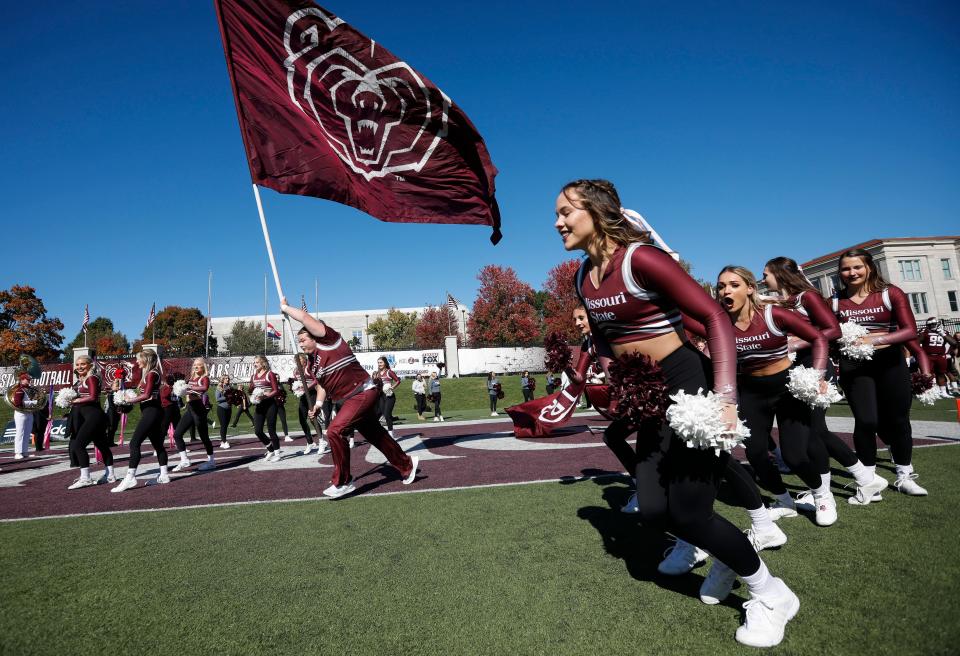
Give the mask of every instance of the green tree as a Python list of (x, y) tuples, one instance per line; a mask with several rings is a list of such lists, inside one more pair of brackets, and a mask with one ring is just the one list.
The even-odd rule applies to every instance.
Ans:
[(369, 335), (373, 337), (375, 347), (379, 349), (396, 350), (414, 347), (416, 339), (417, 312), (405, 313), (394, 308), (390, 308), (386, 317), (380, 317), (369, 325)]
[[(205, 349), (206, 317), (198, 308), (185, 308), (178, 306), (167, 306), (156, 315), (153, 325), (145, 325), (141, 338), (134, 343), (133, 350), (137, 351), (144, 344), (155, 338), (155, 343), (161, 345), (165, 355), (186, 357), (204, 354)], [(209, 344), (212, 352), (217, 351), (217, 339), (211, 336)]]
[[(105, 317), (97, 317), (88, 326), (86, 343), (88, 347), (95, 349), (97, 354), (105, 356), (112, 355), (122, 355), (130, 352), (130, 343), (124, 334), (115, 330), (112, 321)], [(65, 357), (69, 360), (73, 360), (73, 349), (84, 346), (84, 333), (82, 328), (64, 351)]]
[(277, 340), (267, 339), (267, 349), (264, 354), (264, 328), (262, 323), (239, 320), (233, 324), (230, 335), (224, 338), (227, 348), (232, 355), (269, 354), (274, 354), (280, 352)]
[(45, 307), (42, 301), (36, 294), (35, 288), (24, 285), (14, 285), (11, 289), (0, 291), (0, 366), (14, 365), (20, 353), (28, 354), (40, 360), (49, 360), (59, 357), (61, 350), (63, 325), (59, 318), (47, 316)]

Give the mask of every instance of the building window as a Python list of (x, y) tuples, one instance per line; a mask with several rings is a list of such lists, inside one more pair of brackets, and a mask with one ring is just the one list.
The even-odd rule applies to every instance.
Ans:
[(908, 294), (915, 314), (928, 314), (928, 309), (925, 292), (917, 292)]
[(813, 285), (820, 294), (823, 295), (822, 285), (821, 280), (820, 278), (816, 278), (811, 281)]
[(830, 276), (831, 289), (831, 293), (839, 292), (841, 288), (839, 276), (836, 274)]
[(951, 267), (951, 263), (950, 259), (944, 258), (940, 260), (944, 280), (949, 280), (953, 279)]
[(352, 330), (352, 339), (357, 343), (362, 343), (363, 337), (363, 330)]
[(951, 312), (958, 312), (958, 306), (957, 291), (948, 291), (947, 296), (950, 309)]
[(922, 280), (920, 268), (920, 261), (916, 259), (911, 260), (898, 260), (900, 272), (901, 280), (906, 281), (917, 281)]

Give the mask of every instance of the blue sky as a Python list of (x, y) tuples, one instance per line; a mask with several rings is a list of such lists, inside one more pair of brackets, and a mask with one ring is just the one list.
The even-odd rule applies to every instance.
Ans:
[[(695, 275), (711, 278), (727, 262), (758, 269), (771, 256), (788, 255), (802, 261), (874, 237), (960, 233), (960, 5), (954, 2), (702, 2), (359, 3), (337, 0), (323, 6), (397, 54), (437, 84), (466, 111), (485, 138), (495, 164), (505, 239), (494, 248), (485, 227), (387, 224), (330, 201), (263, 192), (284, 287), (291, 299), (305, 293), (312, 311), (314, 279), (319, 278), (321, 311), (442, 303), (446, 289), (471, 304), (478, 285), (476, 274), (485, 264), (509, 265), (537, 289), (552, 266), (568, 257), (552, 227), (554, 198), (564, 182), (578, 177), (606, 177), (616, 182), (625, 205), (643, 213), (671, 246), (695, 264)], [(0, 27), (1, 121), (0, 194), (6, 234), (0, 287), (30, 283), (64, 324), (66, 341), (77, 334), (86, 302), (93, 316), (108, 315), (131, 340), (140, 334), (151, 303), (205, 307), (208, 268), (214, 275), (214, 316), (261, 313), (263, 275), (269, 271), (211, 1), (126, 2), (75, 2), (41, 10), (21, 3), (8, 8)]]

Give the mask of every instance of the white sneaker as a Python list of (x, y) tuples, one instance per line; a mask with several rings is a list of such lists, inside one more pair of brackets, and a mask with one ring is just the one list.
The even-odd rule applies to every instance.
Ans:
[(403, 479), (402, 484), (407, 485), (411, 484), (415, 480), (418, 468), (419, 456), (411, 456), (412, 464), (412, 468), (410, 473)]
[(742, 644), (755, 647), (771, 647), (780, 643), (783, 639), (785, 626), (797, 613), (800, 607), (799, 598), (784, 584), (785, 593), (768, 599), (754, 597), (743, 604), (746, 614), (745, 623), (736, 630), (736, 640)]
[(497, 412), (491, 412), (491, 416), (498, 416)]
[(116, 493), (125, 491), (134, 488), (137, 484), (137, 479), (134, 477), (136, 476), (126, 475), (119, 485), (112, 489), (111, 490), (112, 493)]
[(435, 416), (432, 421), (436, 423), (440, 421), (440, 420), (439, 416)]
[(328, 442), (325, 440), (321, 439), (317, 444), (318, 457), (323, 455), (331, 451)]
[(889, 486), (887, 479), (875, 474), (873, 480), (865, 486), (858, 486), (855, 495), (848, 498), (848, 504), (864, 506), (873, 503), (882, 501), (881, 492)]
[(178, 472), (183, 471), (191, 466), (191, 461), (188, 459), (181, 459), (179, 463), (171, 470), (174, 472)]
[(623, 513), (629, 514), (638, 513), (639, 511), (639, 505), (636, 491), (634, 492), (629, 499), (626, 505), (623, 506), (620, 511)]
[(272, 461), (273, 457), (273, 452), (268, 450), (267, 452), (266, 450), (264, 455), (263, 460), (268, 462)]
[(811, 490), (800, 495), (796, 500), (796, 505), (798, 510), (815, 513), (815, 521), (818, 526), (829, 526), (835, 523), (838, 517), (835, 498), (832, 493), (822, 499), (817, 499)]
[(441, 414), (440, 418), (440, 422), (444, 422), (445, 420), (443, 416)]
[(904, 475), (899, 475), (897, 479), (894, 483), (894, 488), (901, 493), (913, 496), (927, 496), (927, 490), (914, 481), (919, 477), (914, 473)]
[(308, 443), (305, 447), (302, 453), (302, 455), (309, 455), (312, 451), (314, 447), (314, 443)]
[(658, 566), (658, 571), (663, 575), (676, 576), (686, 574), (699, 564), (706, 561), (709, 556), (707, 552), (681, 539), (677, 539), (676, 544), (666, 551), (664, 560)]
[(272, 452), (272, 456), (269, 460), (269, 461), (274, 462), (279, 462), (282, 458), (282, 454), (281, 450), (278, 449)]
[(224, 450), (231, 448), (231, 446), (228, 441), (221, 441), (219, 448), (223, 449)]
[(288, 435), (284, 437), (284, 442), (285, 442), (289, 443), (294, 441), (294, 438), (293, 438)]
[(169, 484), (171, 481), (169, 475), (159, 474), (155, 480), (147, 483), (147, 484), (152, 486)]
[(349, 438), (348, 447), (349, 449), (353, 449), (355, 445), (355, 440), (354, 436)]
[(115, 475), (109, 474), (105, 471), (99, 480), (98, 478), (97, 484), (99, 485), (108, 484), (116, 482), (116, 478)]
[(783, 546), (787, 541), (787, 535), (775, 524), (771, 524), (771, 529), (763, 532), (758, 532), (751, 528), (746, 531), (746, 535), (757, 552), (765, 549)]
[(20, 460), (24, 459), (25, 455), (21, 453), (17, 453), (14, 457), (15, 460)]
[(211, 460), (208, 460), (199, 465), (198, 471), (210, 471), (215, 469), (216, 467), (215, 461)]
[(730, 593), (737, 577), (735, 572), (719, 560), (715, 559), (708, 575), (702, 584), (700, 590), (700, 598), (703, 603), (710, 605), (716, 605), (723, 601)]
[(351, 479), (351, 481), (341, 486), (331, 485), (323, 491), (324, 495), (331, 498), (338, 498), (344, 496), (353, 492), (356, 489)]
[(784, 518), (792, 518), (798, 516), (796, 506), (792, 499), (787, 503), (777, 498), (772, 505), (767, 508), (771, 519), (774, 521)]
[(67, 489), (69, 490), (73, 490), (96, 485), (96, 482), (90, 478), (82, 478), (82, 477), (75, 480)]

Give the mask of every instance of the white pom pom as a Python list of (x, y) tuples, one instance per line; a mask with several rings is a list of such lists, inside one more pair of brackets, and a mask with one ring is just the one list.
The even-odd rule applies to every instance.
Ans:
[(254, 404), (258, 404), (263, 400), (265, 392), (263, 388), (257, 387), (253, 389), (250, 395), (250, 402)]
[(845, 322), (840, 324), (842, 334), (839, 339), (840, 349), (845, 356), (852, 360), (871, 360), (875, 350), (873, 344), (862, 344), (858, 342), (859, 339), (868, 335), (868, 331), (857, 323), (853, 322)]
[(916, 397), (922, 405), (933, 406), (940, 397), (937, 387), (934, 385), (920, 394), (916, 395)]
[(71, 408), (71, 401), (78, 397), (78, 393), (72, 388), (68, 387), (64, 387), (57, 392), (55, 399), (55, 404), (61, 408)]
[(303, 396), (305, 392), (304, 387), (302, 382), (298, 380), (295, 380), (292, 385), (292, 391), (298, 398)]
[(132, 389), (127, 389), (125, 390), (117, 390), (113, 396), (115, 405), (132, 405), (132, 399), (136, 398), (137, 392)]
[(666, 416), (670, 426), (689, 448), (731, 450), (750, 436), (750, 431), (738, 417), (736, 429), (731, 433), (727, 431), (722, 419), (723, 401), (711, 391), (703, 395), (699, 389), (697, 394), (689, 395), (682, 390), (670, 397), (675, 402), (666, 410)]
[(172, 389), (172, 393), (179, 397), (183, 397), (187, 393), (189, 385), (185, 380), (178, 380), (173, 383)]
[(827, 382), (827, 394), (820, 394), (820, 383), (822, 379), (822, 373), (816, 369), (802, 366), (792, 367), (789, 371), (789, 381), (787, 385), (788, 391), (796, 398), (813, 408), (820, 408), (825, 409), (842, 398), (834, 384)]

